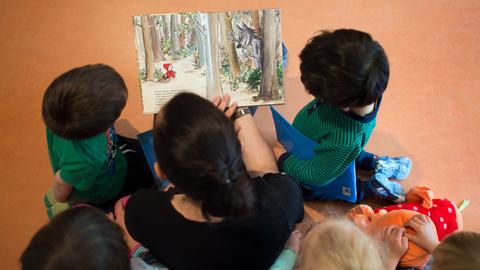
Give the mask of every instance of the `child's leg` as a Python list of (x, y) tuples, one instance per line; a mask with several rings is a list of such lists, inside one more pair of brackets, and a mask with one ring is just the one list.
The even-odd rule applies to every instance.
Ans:
[(379, 173), (384, 175), (388, 178), (392, 178), (400, 180), (405, 179), (409, 174), (411, 170), (411, 160), (406, 157), (395, 157), (393, 158), (386, 156), (382, 157), (375, 157), (375, 173)]
[(149, 167), (146, 159), (142, 149), (138, 142), (138, 140), (117, 135), (118, 139), (117, 143), (121, 149), (125, 156), (127, 161), (127, 173), (125, 183), (117, 197), (119, 198), (124, 196), (129, 195), (138, 190), (144, 188), (152, 188), (154, 185), (154, 179)]
[(116, 197), (108, 201), (98, 204), (91, 204), (96, 207), (97, 207), (107, 213), (113, 211), (115, 203), (120, 199), (124, 197), (132, 194), (136, 191), (143, 188), (150, 188), (154, 187), (154, 181), (152, 173), (151, 173), (142, 149), (137, 140), (121, 136), (117, 134), (117, 144), (120, 148), (118, 150), (123, 152), (127, 161), (127, 175), (124, 184)]
[(356, 169), (369, 171), (373, 170), (377, 173), (383, 174), (388, 178), (392, 178), (400, 180), (405, 179), (409, 175), (411, 168), (411, 160), (406, 157), (392, 157), (384, 156), (380, 157), (368, 152), (362, 150), (362, 151), (355, 161)]
[(368, 171), (373, 170), (375, 166), (375, 155), (372, 153), (362, 150), (362, 151), (355, 161), (355, 165), (356, 169)]
[(405, 202), (406, 193), (405, 192), (400, 184), (394, 181), (389, 180), (386, 176), (380, 173), (375, 173), (370, 179), (367, 183), (369, 189), (378, 196), (385, 199), (390, 200), (396, 203), (400, 203)]

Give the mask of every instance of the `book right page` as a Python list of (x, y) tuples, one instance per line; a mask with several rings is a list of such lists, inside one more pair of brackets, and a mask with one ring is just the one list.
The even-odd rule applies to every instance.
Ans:
[(264, 10), (241, 11), (214, 13), (215, 17), (218, 13), (217, 39), (211, 37), (211, 43), (218, 48), (216, 57), (212, 54), (212, 62), (218, 61), (218, 74), (213, 70), (213, 75), (219, 79), (222, 95), (228, 94), (241, 106), (252, 106), (276, 104), (284, 104), (284, 96), (282, 56), (282, 44), (280, 20), (280, 9), (266, 9)]

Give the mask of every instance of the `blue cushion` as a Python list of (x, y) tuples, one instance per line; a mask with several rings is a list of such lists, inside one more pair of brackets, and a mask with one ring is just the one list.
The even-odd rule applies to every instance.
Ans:
[[(323, 186), (311, 185), (303, 185), (306, 192), (306, 199), (338, 200), (342, 200), (355, 203), (357, 199), (356, 183), (355, 162), (352, 163), (345, 172), (328, 184)], [(312, 159), (314, 154), (314, 149), (318, 144), (318, 143), (305, 136), (288, 122), (274, 107), (270, 106), (274, 122), (277, 135), (277, 140), (283, 144), (287, 151), (302, 160)]]

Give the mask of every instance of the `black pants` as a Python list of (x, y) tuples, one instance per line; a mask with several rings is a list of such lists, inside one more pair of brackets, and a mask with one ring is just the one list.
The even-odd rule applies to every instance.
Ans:
[(155, 187), (154, 183), (154, 179), (149, 167), (142, 149), (137, 140), (121, 136), (117, 134), (118, 138), (117, 141), (117, 145), (123, 148), (116, 151), (123, 151), (127, 161), (127, 172), (124, 184), (118, 195), (114, 199), (95, 205), (93, 205), (107, 212), (113, 211), (116, 201), (125, 196), (130, 195), (136, 191), (145, 188), (149, 189)]

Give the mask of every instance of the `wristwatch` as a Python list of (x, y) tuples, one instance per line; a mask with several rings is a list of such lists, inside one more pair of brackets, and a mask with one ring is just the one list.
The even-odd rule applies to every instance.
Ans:
[(249, 108), (250, 107), (242, 107), (237, 109), (234, 115), (234, 119), (237, 119), (247, 114), (250, 114), (251, 112)]

